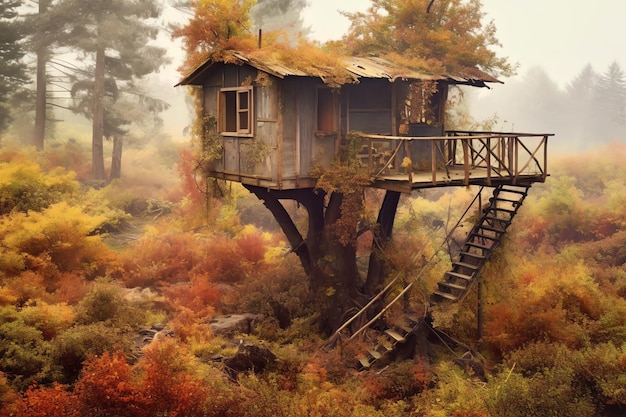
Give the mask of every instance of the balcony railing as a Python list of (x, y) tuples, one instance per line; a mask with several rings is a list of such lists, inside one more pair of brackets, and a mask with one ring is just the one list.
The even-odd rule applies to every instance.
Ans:
[(445, 136), (429, 137), (387, 136), (355, 133), (356, 137), (363, 142), (358, 155), (364, 168), (377, 180), (387, 179), (424, 182), (424, 177), (434, 185), (449, 181), (453, 177), (458, 182), (467, 185), (478, 179), (486, 185), (504, 181), (514, 184), (524, 178), (536, 181), (544, 181), (547, 175), (547, 150), (548, 138), (554, 134), (543, 134), (455, 131), (447, 131)]

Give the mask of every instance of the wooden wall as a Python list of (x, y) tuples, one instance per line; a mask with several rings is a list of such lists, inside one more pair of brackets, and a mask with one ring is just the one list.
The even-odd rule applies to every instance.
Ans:
[[(386, 79), (363, 79), (357, 84), (346, 85), (339, 90), (333, 90), (332, 100), (326, 90), (323, 103), (331, 102), (332, 112), (318, 113), (317, 91), (321, 88), (327, 88), (319, 78), (288, 76), (282, 79), (263, 73), (263, 77), (259, 77), (260, 71), (247, 65), (242, 66), (218, 64), (207, 76), (204, 86), (204, 107), (206, 114), (219, 118), (218, 100), (221, 88), (253, 85), (254, 106), (253, 137), (229, 135), (224, 137), (224, 158), (216, 163), (215, 170), (227, 173), (229, 178), (240, 176), (242, 181), (248, 182), (259, 179), (269, 186), (281, 188), (284, 180), (288, 187), (297, 186), (300, 180), (309, 185), (313, 182), (303, 180), (309, 178), (311, 170), (316, 166), (329, 167), (337, 155), (340, 140), (350, 131), (387, 135), (399, 135), (408, 83), (403, 81), (392, 83)], [(438, 116), (443, 114), (443, 105), (436, 107)], [(318, 131), (318, 120), (323, 120), (323, 131)], [(414, 149), (416, 155), (424, 153), (424, 149)], [(446, 94), (442, 91), (437, 98), (445, 99)], [(411, 134), (419, 135), (415, 130)]]

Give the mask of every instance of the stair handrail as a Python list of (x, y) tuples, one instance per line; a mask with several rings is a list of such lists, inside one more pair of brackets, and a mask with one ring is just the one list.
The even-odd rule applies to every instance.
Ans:
[[(455, 225), (448, 233), (443, 241), (437, 249), (431, 256), (411, 282), (389, 303), (373, 318), (351, 335), (348, 340), (351, 340), (376, 321), (394, 304), (403, 296), (422, 275), (427, 267), (432, 261), (438, 252), (451, 237), (452, 233), (457, 229), (471, 208), (479, 197), (480, 197), (485, 186), (481, 186), (480, 189), (468, 206)], [(368, 303), (337, 330), (334, 335), (336, 336), (358, 317), (362, 314), (377, 300), (384, 295), (391, 286), (396, 282), (400, 275), (399, 273), (395, 278)], [(419, 253), (414, 256), (412, 262), (416, 259)]]
[(337, 336), (342, 331), (371, 306), (371, 305), (385, 294), (387, 290), (393, 286), (400, 276), (398, 273), (395, 278), (382, 290), (375, 296), (364, 306), (353, 316), (349, 319), (341, 326), (334, 332)]

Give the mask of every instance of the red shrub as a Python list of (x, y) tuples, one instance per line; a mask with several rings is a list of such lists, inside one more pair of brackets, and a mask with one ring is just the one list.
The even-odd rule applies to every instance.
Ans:
[(119, 417), (140, 417), (152, 415), (146, 409), (147, 399), (133, 380), (130, 367), (127, 363), (123, 354), (119, 352), (112, 355), (105, 353), (100, 357), (88, 360), (75, 387), (75, 392), (80, 401), (84, 416), (113, 415)]
[(160, 343), (156, 343), (147, 348), (139, 365), (143, 372), (142, 387), (148, 401), (145, 408), (151, 416), (164, 415), (175, 417), (185, 417), (206, 416), (205, 405), (209, 397), (209, 390), (201, 379), (192, 372), (196, 365), (191, 357), (182, 352), (175, 343), (166, 340)]
[(245, 235), (236, 239), (235, 241), (246, 260), (253, 263), (259, 262), (263, 260), (266, 248), (265, 241), (262, 232), (257, 230), (253, 232), (245, 234)]
[(15, 405), (15, 412), (6, 414), (17, 417), (82, 417), (77, 396), (67, 390), (59, 384), (55, 383), (52, 388), (40, 387), (35, 384), (28, 388), (21, 399)]
[(219, 291), (206, 277), (200, 276), (194, 276), (190, 283), (183, 283), (175, 285), (170, 285), (162, 288), (162, 291), (172, 311), (176, 311), (182, 306), (191, 310), (196, 313), (202, 313), (206, 311), (207, 307), (211, 309), (217, 309), (219, 306), (219, 300), (220, 296)]
[(161, 283), (175, 283), (189, 281), (189, 273), (200, 260), (201, 252), (200, 241), (191, 233), (172, 233), (163, 235), (146, 235), (137, 242), (133, 248), (124, 253), (123, 261), (125, 273), (122, 279), (128, 287), (146, 287)]
[(203, 253), (198, 262), (195, 266), (193, 272), (199, 275), (206, 275), (219, 282), (232, 283), (238, 282), (244, 279), (252, 272), (253, 266), (249, 260), (245, 257), (242, 250), (236, 242), (225, 236), (214, 236), (204, 241)]
[(55, 297), (58, 302), (65, 302), (69, 304), (74, 304), (81, 300), (89, 290), (89, 286), (88, 282), (79, 276), (73, 273), (63, 273), (58, 276), (56, 284)]

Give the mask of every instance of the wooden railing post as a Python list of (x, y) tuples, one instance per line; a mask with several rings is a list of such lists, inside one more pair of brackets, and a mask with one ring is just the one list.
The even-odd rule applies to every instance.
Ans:
[(437, 180), (436, 175), (437, 168), (436, 155), (437, 157), (436, 150), (436, 142), (433, 138), (433, 140), (431, 140), (431, 159), (432, 179), (432, 183), (435, 184)]
[(487, 166), (487, 185), (491, 186), (491, 177), (492, 173), (491, 162), (491, 138), (486, 138), (487, 150), (486, 160)]
[(544, 136), (543, 139), (543, 179), (545, 182), (547, 175), (548, 177), (548, 136)]
[(469, 185), (469, 147), (468, 140), (470, 139), (462, 139), (463, 151), (464, 173), (464, 182), (466, 186)]
[(513, 184), (516, 184), (519, 176), (519, 141), (520, 140), (518, 136), (516, 136), (513, 140), (515, 156), (513, 159), (513, 163), (515, 166), (515, 170), (513, 180)]

